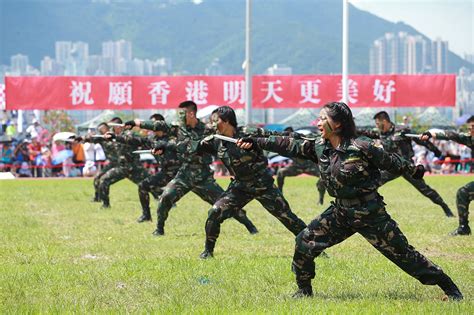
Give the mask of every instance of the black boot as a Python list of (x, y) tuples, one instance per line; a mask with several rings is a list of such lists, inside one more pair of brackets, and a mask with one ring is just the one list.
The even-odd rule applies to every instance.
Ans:
[(97, 193), (95, 193), (95, 195), (91, 200), (91, 202), (100, 202), (99, 194)]
[(450, 233), (451, 236), (464, 235), (469, 235), (471, 234), (471, 230), (468, 224), (461, 224), (463, 225), (459, 225), (459, 227), (457, 229)]
[(200, 258), (203, 259), (213, 258), (213, 253), (215, 245), (215, 243), (208, 240), (206, 240), (205, 246), (205, 250), (200, 254)]
[(101, 207), (102, 209), (106, 209), (111, 208), (110, 203), (108, 202), (103, 202), (103, 203)]
[(456, 285), (449, 276), (445, 275), (444, 276), (438, 283), (438, 285), (444, 292), (450, 300), (459, 301), (463, 299), (463, 295), (462, 294)]
[(445, 204), (441, 205), (446, 216), (449, 217), (454, 217), (454, 215), (451, 210), (448, 206), (448, 205), (444, 203)]
[(164, 236), (164, 226), (160, 225), (158, 225), (156, 229), (152, 234), (155, 236)]
[(311, 283), (310, 281), (297, 281), (298, 287), (299, 289), (291, 296), (294, 298), (298, 298), (311, 297), (313, 296), (313, 292), (312, 288)]
[(246, 224), (246, 227), (249, 233), (253, 235), (259, 233), (258, 229), (257, 229), (253, 223), (249, 221), (249, 224)]
[(137, 221), (138, 223), (142, 223), (148, 221), (150, 221), (151, 223), (152, 219), (150, 215), (148, 215), (148, 216), (144, 214), (138, 218)]

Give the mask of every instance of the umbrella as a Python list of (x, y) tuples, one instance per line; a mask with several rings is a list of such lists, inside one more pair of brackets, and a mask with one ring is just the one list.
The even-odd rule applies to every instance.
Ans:
[(70, 158), (74, 155), (73, 154), (72, 150), (63, 150), (59, 152), (53, 157), (52, 162), (53, 165), (57, 165), (62, 163), (69, 158)]
[(470, 117), (474, 115), (472, 114), (465, 114), (456, 119), (456, 125), (459, 126), (465, 124)]
[(67, 141), (72, 139), (76, 137), (76, 134), (71, 132), (58, 132), (60, 133), (56, 133), (53, 137), (53, 141)]
[(197, 118), (200, 119), (204, 118), (210, 115), (211, 115), (212, 112), (220, 106), (214, 105), (210, 105), (208, 106), (203, 108), (199, 110), (198, 111), (196, 115)]

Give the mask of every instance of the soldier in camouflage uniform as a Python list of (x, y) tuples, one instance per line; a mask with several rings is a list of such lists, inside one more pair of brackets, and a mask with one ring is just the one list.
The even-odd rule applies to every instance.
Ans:
[(380, 169), (386, 170), (394, 174), (408, 174), (416, 179), (423, 176), (424, 170), (423, 166), (416, 166), (396, 154), (389, 154), (367, 137), (356, 137), (356, 130), (351, 111), (345, 103), (327, 103), (321, 111), (318, 126), (322, 135), (314, 140), (295, 139), (290, 137), (249, 138), (239, 139), (238, 144), (241, 148), (249, 149), (255, 146), (265, 150), (273, 151), (285, 156), (306, 158), (318, 163), (322, 179), (329, 194), (335, 198), (330, 207), (310, 223), (296, 238), (296, 246), (292, 265), (299, 289), (293, 297), (313, 296), (311, 281), (315, 276), (314, 259), (325, 249), (341, 242), (355, 233), (359, 233), (374, 247), (403, 270), (426, 285), (438, 285), (450, 299), (460, 300), (464, 297), (449, 276), (410, 245), (396, 223), (386, 211), (382, 196), (376, 191), (380, 185)]
[[(94, 189), (95, 193), (92, 199), (93, 202), (101, 202), (99, 186), (100, 184), (100, 180), (107, 172), (113, 168), (118, 166), (118, 157), (116, 154), (113, 144), (106, 141), (102, 141), (105, 139), (97, 138), (92, 138), (86, 137), (86, 141), (96, 143), (100, 143), (103, 149), (107, 159), (108, 164), (104, 165), (100, 170), (95, 176), (93, 181)], [(110, 127), (104, 122), (99, 124), (97, 128), (100, 134), (103, 135), (110, 131)]]
[[(212, 161), (211, 155), (207, 154), (201, 155), (188, 151), (189, 140), (199, 141), (203, 139), (210, 131), (206, 129), (205, 124), (196, 118), (197, 107), (195, 103), (191, 101), (184, 101), (179, 106), (180, 125), (172, 125), (168, 124), (163, 121), (142, 121), (138, 120), (130, 121), (125, 124), (129, 128), (136, 126), (145, 129), (156, 131), (165, 131), (168, 135), (176, 137), (176, 142), (163, 143), (155, 148), (155, 152), (160, 151), (165, 152), (169, 150), (173, 150), (177, 152), (181, 166), (173, 180), (172, 180), (164, 187), (163, 192), (159, 199), (157, 211), (158, 215), (157, 227), (152, 235), (159, 236), (164, 235), (164, 226), (170, 210), (173, 204), (190, 191), (194, 191), (201, 199), (213, 205), (215, 202), (224, 191), (215, 181), (210, 165)], [(256, 228), (248, 218), (244, 210), (240, 209), (232, 215), (237, 221), (246, 226), (249, 232), (253, 234), (258, 232)]]
[[(454, 236), (459, 235), (471, 235), (471, 230), (468, 223), (470, 201), (474, 200), (474, 180), (461, 187), (457, 192), (456, 199), (457, 211), (458, 209), (459, 224), (458, 228), (449, 234)], [(428, 131), (423, 133), (422, 140), (427, 140), (431, 137), (441, 140), (450, 140), (468, 146), (471, 150), (471, 161), (474, 157), (474, 116), (471, 116), (467, 122), (469, 126), (470, 134), (461, 134), (451, 131), (447, 131), (443, 133), (432, 133)]]
[(323, 183), (320, 178), (319, 170), (316, 164), (311, 161), (296, 158), (292, 159), (292, 163), (290, 165), (280, 168), (277, 172), (277, 184), (279, 189), (283, 192), (283, 188), (284, 182), (285, 177), (297, 176), (301, 174), (308, 174), (319, 178), (316, 184), (317, 189), (319, 193), (319, 204), (323, 204), (324, 200), (325, 188)]
[[(405, 137), (404, 134), (411, 133), (410, 129), (406, 126), (395, 126), (390, 120), (388, 113), (384, 111), (382, 111), (373, 116), (378, 130), (369, 132), (360, 131), (362, 134), (374, 139), (379, 139), (386, 152), (393, 153), (397, 153), (407, 160), (413, 162), (414, 153), (412, 145), (412, 141), (427, 148), (438, 156), (441, 156), (441, 153), (431, 142), (423, 141), (419, 139)], [(408, 174), (395, 175), (386, 171), (382, 171), (381, 182), (381, 186), (390, 181), (400, 176), (401, 176), (416, 188), (421, 193), (428, 198), (434, 203), (442, 207), (444, 212), (447, 217), (452, 217), (454, 216), (452, 212), (441, 196), (422, 179), (414, 179)]]
[[(103, 203), (102, 208), (110, 208), (110, 204), (109, 193), (111, 185), (123, 179), (128, 178), (137, 185), (144, 179), (149, 176), (149, 174), (142, 165), (137, 154), (131, 152), (139, 148), (137, 146), (124, 144), (123, 142), (125, 142), (123, 138), (130, 134), (130, 131), (124, 131), (122, 127), (114, 127), (114, 134), (108, 133), (104, 136), (108, 140), (118, 139), (116, 141), (110, 142), (116, 155), (118, 156), (118, 165), (116, 165), (105, 173), (100, 179), (99, 187), (100, 197)], [(111, 122), (121, 124), (122, 120), (117, 117), (111, 120)]]
[[(160, 167), (160, 171), (147, 177), (138, 184), (138, 192), (143, 214), (136, 220), (140, 223), (152, 220), (150, 210), (150, 192), (157, 200), (162, 193), (164, 188), (175, 176), (181, 165), (175, 151), (171, 150), (167, 150), (163, 154), (155, 155), (155, 159), (159, 162)], [(138, 136), (130, 134), (115, 138), (118, 141), (135, 147), (139, 147), (143, 149), (150, 149), (161, 144), (161, 140), (165, 143), (172, 141), (163, 131), (156, 131), (147, 137)], [(160, 114), (155, 114), (149, 117), (151, 121), (164, 121), (164, 117)]]
[[(273, 184), (274, 180), (268, 167), (268, 161), (261, 150), (248, 151), (238, 148), (234, 143), (223, 141), (211, 135), (203, 140), (190, 143), (191, 149), (201, 154), (206, 153), (212, 154), (219, 158), (229, 171), (232, 177), (230, 185), (213, 205), (209, 212), (205, 227), (206, 234), (205, 251), (199, 256), (203, 259), (213, 257), (214, 247), (220, 232), (220, 227), (223, 221), (232, 216), (240, 209), (252, 200), (256, 199), (291, 232), (296, 235), (306, 227), (305, 223), (292, 212), (286, 200), (279, 189)], [(246, 136), (242, 129), (238, 128), (235, 113), (229, 106), (223, 106), (215, 110), (211, 116), (216, 130), (222, 135), (235, 138)]]

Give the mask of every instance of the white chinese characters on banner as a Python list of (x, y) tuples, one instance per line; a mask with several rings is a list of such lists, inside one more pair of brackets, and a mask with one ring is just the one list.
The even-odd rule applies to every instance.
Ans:
[(161, 81), (157, 82), (153, 82), (148, 86), (150, 90), (148, 95), (151, 95), (151, 105), (155, 105), (159, 104), (166, 105), (168, 100), (167, 97), (170, 93), (170, 85), (165, 81)]
[[(348, 79), (348, 91), (347, 96), (348, 100), (347, 100), (349, 104), (356, 104), (358, 101), (359, 90), (358, 89), (358, 83), (352, 79)], [(338, 83), (337, 95), (340, 99), (341, 102), (342, 100), (343, 95), (342, 90), (342, 81)]]
[(193, 101), (198, 105), (203, 105), (209, 103), (207, 102), (208, 92), (208, 85), (205, 81), (201, 80), (195, 80), (191, 82), (189, 81), (186, 82), (186, 98)]
[(261, 82), (267, 86), (261, 90), (268, 93), (262, 101), (263, 104), (271, 99), (273, 99), (275, 102), (280, 103), (283, 101), (283, 97), (278, 96), (276, 92), (280, 92), (283, 90), (281, 86), (281, 80), (278, 80), (274, 81), (267, 81)]
[(227, 104), (231, 104), (235, 103), (244, 104), (245, 102), (245, 81), (241, 80), (242, 81), (224, 81), (223, 86), (223, 94), (224, 100)]
[(319, 94), (319, 86), (321, 82), (321, 80), (317, 79), (318, 80), (305, 81), (301, 81), (300, 84), (300, 95), (303, 99), (298, 103), (306, 103), (319, 104), (321, 100), (318, 98)]
[(71, 87), (70, 85), (71, 92), (70, 96), (72, 101), (72, 105), (78, 105), (82, 104), (89, 105), (93, 105), (95, 101), (91, 98), (91, 94), (92, 88), (91, 82), (87, 81), (88, 82), (74, 81), (75, 80), (71, 81)]
[(6, 101), (5, 88), (5, 84), (1, 84), (0, 82), (0, 109), (3, 110), (6, 108)]
[(374, 97), (374, 101), (382, 101), (387, 104), (391, 103), (392, 97), (392, 93), (396, 92), (395, 85), (395, 81), (393, 80), (383, 81), (383, 84), (380, 79), (376, 79), (375, 82), (373, 92)]
[(109, 94), (108, 103), (120, 106), (125, 104), (132, 105), (132, 84), (131, 80), (126, 82), (109, 82)]

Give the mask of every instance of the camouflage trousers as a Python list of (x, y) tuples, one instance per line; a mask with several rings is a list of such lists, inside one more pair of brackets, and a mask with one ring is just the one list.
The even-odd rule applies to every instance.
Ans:
[[(191, 191), (198, 195), (203, 200), (212, 205), (217, 201), (224, 191), (216, 182), (212, 175), (202, 177), (198, 176), (191, 178), (185, 175), (185, 172), (180, 172), (163, 188), (163, 192), (159, 198), (157, 212), (158, 216), (157, 225), (158, 230), (163, 229), (171, 208), (177, 202), (186, 194)], [(248, 218), (244, 209), (239, 209), (231, 216), (249, 229), (254, 227), (253, 223)]]
[[(403, 178), (409, 182), (413, 186), (423, 195), (428, 198), (434, 203), (441, 206), (444, 209), (448, 207), (438, 192), (437, 192), (426, 183), (424, 179), (413, 179), (410, 175), (402, 174)], [(400, 176), (392, 174), (386, 171), (381, 171), (381, 185), (384, 185), (386, 183), (399, 177)]]
[[(285, 177), (290, 177), (297, 176), (301, 174), (308, 174), (313, 176), (320, 177), (320, 173), (318, 167), (306, 168), (301, 168), (294, 165), (290, 165), (283, 168), (280, 168), (277, 172), (277, 185), (281, 192), (283, 192), (283, 188), (284, 182)], [(319, 200), (322, 205), (324, 196), (326, 190), (323, 181), (319, 178), (316, 184), (316, 187), (319, 193)]]
[(138, 190), (139, 198), (142, 209), (142, 214), (146, 217), (151, 217), (150, 208), (150, 201), (149, 192), (153, 195), (155, 199), (159, 198), (163, 192), (163, 188), (175, 177), (176, 171), (161, 170), (161, 171), (153, 175), (149, 176), (142, 181), (138, 185)]
[(474, 181), (472, 181), (462, 187), (457, 191), (456, 199), (457, 211), (458, 209), (459, 223), (461, 225), (468, 225), (469, 207), (470, 201), (474, 200)]
[(100, 198), (104, 204), (110, 204), (109, 194), (111, 185), (123, 179), (127, 178), (133, 182), (138, 185), (145, 178), (149, 176), (149, 173), (141, 166), (133, 165), (135, 166), (117, 166), (110, 169), (100, 178), (99, 186), (99, 190)]
[(437, 284), (444, 274), (441, 268), (434, 264), (410, 245), (397, 224), (386, 211), (381, 196), (356, 207), (345, 208), (337, 204), (337, 199), (332, 205), (309, 224), (296, 238), (296, 243), (292, 266), (299, 288), (309, 286), (315, 275), (315, 267), (314, 260), (324, 250), (343, 241), (355, 233), (359, 233), (375, 248), (404, 271), (424, 284), (431, 285)]
[(251, 191), (243, 190), (238, 187), (238, 181), (232, 181), (227, 189), (214, 204), (209, 211), (205, 227), (206, 237), (206, 249), (213, 251), (215, 244), (220, 233), (220, 227), (223, 221), (236, 214), (238, 210), (254, 199), (258, 200), (266, 210), (275, 217), (290, 231), (296, 236), (307, 226), (304, 222), (292, 212), (288, 203), (279, 189), (274, 185), (264, 188)]
[(103, 166), (99, 172), (94, 176), (93, 182), (95, 194), (94, 200), (99, 201), (101, 200), (100, 195), (100, 188), (99, 190), (100, 184), (100, 179), (111, 169), (118, 166), (111, 163), (108, 164)]

